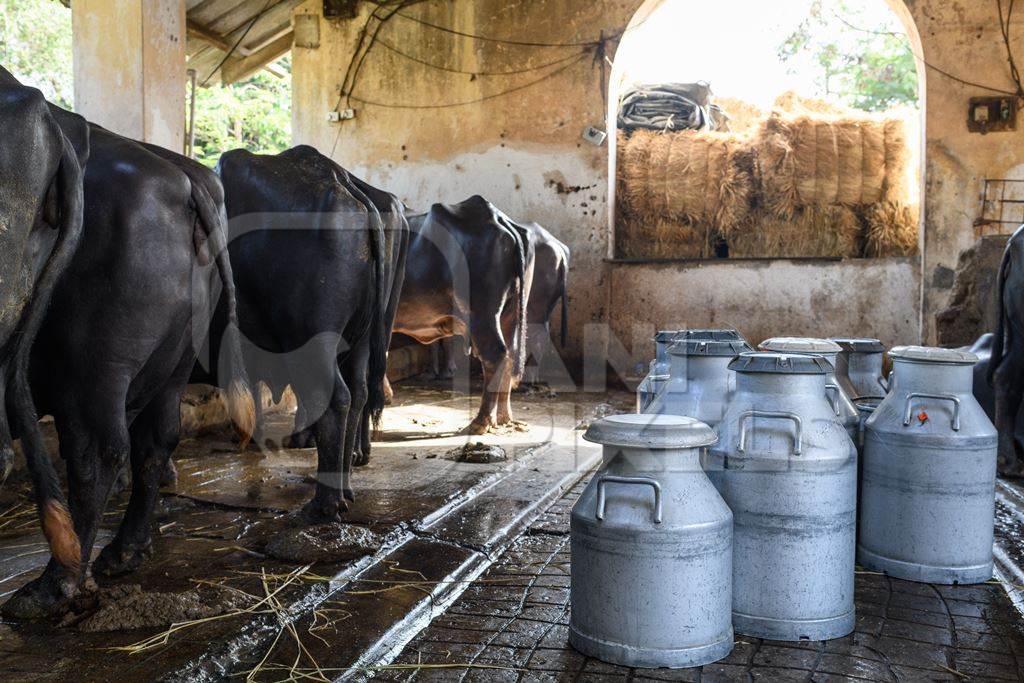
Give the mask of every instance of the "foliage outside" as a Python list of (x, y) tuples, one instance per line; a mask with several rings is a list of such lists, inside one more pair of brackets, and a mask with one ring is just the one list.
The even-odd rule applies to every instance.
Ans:
[(0, 0), (0, 64), (10, 71), (24, 83), (39, 89), (49, 101), (68, 109), (73, 107), (72, 37), (71, 11), (55, 0)]
[[(278, 153), (291, 145), (291, 67), (290, 54), (275, 62), (277, 69), (288, 75), (280, 79), (263, 69), (246, 81), (227, 87), (215, 85), (197, 90), (195, 155), (200, 162), (213, 166), (223, 152), (235, 148), (244, 148), (257, 153)], [(48, 100), (64, 108), (73, 109), (72, 29), (71, 11), (56, 0), (0, 0), (0, 63), (24, 83), (40, 89)], [(200, 72), (198, 79), (200, 84), (209, 74)], [(187, 114), (182, 117), (182, 126), (186, 121)]]
[(789, 65), (790, 72), (811, 67), (816, 73), (816, 84), (826, 99), (836, 98), (850, 107), (868, 111), (886, 111), (896, 107), (917, 105), (918, 85), (915, 59), (903, 29), (894, 14), (880, 24), (871, 22), (860, 3), (813, 0), (807, 18), (785, 40), (778, 48), (779, 58)]
[[(274, 63), (277, 69), (288, 74), (287, 78), (278, 78), (263, 69), (248, 80), (226, 87), (218, 85), (197, 89), (195, 157), (203, 163), (214, 166), (221, 154), (230, 149), (243, 148), (256, 153), (277, 153), (291, 147), (291, 62), (289, 54)], [(200, 84), (207, 74), (198, 74)]]

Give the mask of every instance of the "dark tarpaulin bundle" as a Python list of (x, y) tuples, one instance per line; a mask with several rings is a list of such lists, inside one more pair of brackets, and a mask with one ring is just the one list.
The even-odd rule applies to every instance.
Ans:
[(640, 128), (659, 131), (686, 130), (717, 130), (725, 120), (717, 106), (710, 104), (711, 90), (708, 83), (674, 83), (636, 86), (625, 93), (620, 100), (618, 123), (620, 129), (631, 131)]

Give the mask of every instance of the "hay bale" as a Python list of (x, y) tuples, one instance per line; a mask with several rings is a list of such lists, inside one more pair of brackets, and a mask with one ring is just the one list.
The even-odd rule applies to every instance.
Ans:
[(756, 171), (761, 191), (763, 205), (775, 216), (784, 219), (792, 218), (799, 203), (799, 196), (797, 190), (793, 144), (795, 136), (788, 119), (774, 113), (765, 120), (755, 140), (756, 152)]
[(884, 160), (885, 176), (883, 192), (883, 198), (886, 202), (899, 203), (906, 203), (908, 196), (908, 165), (910, 154), (906, 136), (906, 128), (903, 120), (896, 118), (885, 119), (884, 126)]
[(638, 130), (626, 143), (619, 174), (623, 205), (629, 212), (652, 223), (665, 218), (675, 225), (682, 221), (699, 222), (711, 225), (736, 223), (747, 212), (751, 194), (750, 143), (746, 137), (714, 132), (683, 131), (659, 134)]
[(661, 259), (702, 258), (710, 255), (710, 238), (707, 226), (676, 220), (660, 218), (652, 220), (642, 218), (628, 212), (620, 212), (617, 223), (616, 236), (616, 257), (624, 259)]
[(791, 218), (799, 207), (810, 206), (822, 207), (839, 204), (851, 207), (879, 202), (883, 199), (906, 202), (906, 180), (908, 154), (902, 121), (895, 119), (880, 120), (867, 116), (839, 118), (829, 115), (787, 115), (776, 112), (764, 122), (758, 136), (759, 174), (765, 205), (781, 218)]
[(772, 110), (797, 115), (822, 115), (838, 117), (846, 117), (854, 112), (844, 107), (819, 99), (802, 96), (793, 91), (787, 91), (778, 96), (774, 102)]
[(763, 110), (747, 102), (733, 98), (714, 97), (714, 101), (728, 117), (727, 128), (721, 129), (729, 132), (745, 134), (754, 132), (759, 128), (762, 121), (768, 115)]
[(795, 211), (792, 219), (781, 219), (772, 212), (765, 210), (753, 212), (741, 230), (737, 230), (727, 238), (730, 257), (749, 258), (826, 257), (853, 258), (861, 255), (863, 231), (861, 222), (855, 212), (844, 206), (804, 207)]
[(864, 208), (863, 215), (866, 226), (865, 255), (869, 257), (908, 256), (916, 254), (918, 245), (918, 215), (915, 209), (903, 203), (886, 201), (882, 201)]

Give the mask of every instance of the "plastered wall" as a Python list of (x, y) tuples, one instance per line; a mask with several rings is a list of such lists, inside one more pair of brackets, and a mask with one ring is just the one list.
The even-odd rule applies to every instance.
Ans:
[[(295, 142), (312, 144), (370, 181), (399, 195), (411, 208), (424, 209), (434, 201), (453, 202), (480, 193), (517, 219), (540, 221), (572, 247), (570, 344), (564, 355), (572, 365), (584, 354), (603, 354), (605, 327), (629, 349), (639, 328), (678, 322), (694, 325), (734, 323), (753, 339), (774, 334), (857, 334), (878, 336), (889, 344), (934, 338), (933, 312), (944, 307), (958, 253), (973, 241), (982, 178), (1012, 175), (1024, 161), (1021, 132), (982, 136), (966, 132), (967, 98), (986, 91), (961, 85), (925, 68), (925, 147), (922, 259), (892, 259), (867, 263), (810, 262), (632, 265), (609, 263), (609, 207), (608, 148), (582, 139), (586, 126), (607, 127), (607, 84), (618, 41), (608, 40), (602, 46), (534, 47), (468, 39), (396, 16), (387, 21), (360, 72), (351, 105), (357, 110), (355, 120), (328, 123), (326, 114), (336, 107), (343, 79), (371, 5), (363, 2), (357, 19), (319, 22), (320, 47), (293, 49)], [(443, 2), (431, 0), (403, 12), (461, 32), (538, 43), (586, 43), (619, 33), (639, 9), (650, 10), (658, 1), (486, 0)], [(888, 0), (910, 28), (915, 52), (938, 67), (997, 88), (1012, 89), (993, 2), (944, 0)], [(397, 54), (396, 49), (420, 60), (464, 71), (516, 72), (563, 59), (557, 66), (510, 75), (476, 76), (431, 68)], [(295, 11), (318, 16), (323, 3), (309, 0)], [(645, 343), (633, 351), (637, 359), (649, 355)]]

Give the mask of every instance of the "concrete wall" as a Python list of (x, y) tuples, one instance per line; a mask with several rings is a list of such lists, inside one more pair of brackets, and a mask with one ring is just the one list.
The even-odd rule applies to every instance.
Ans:
[(92, 121), (130, 138), (148, 141), (179, 152), (183, 149), (185, 88), (185, 0), (75, 0), (72, 4), (74, 78), (76, 111)]
[[(321, 47), (293, 50), (295, 142), (312, 144), (370, 181), (393, 192), (416, 209), (481, 193), (514, 217), (542, 222), (572, 247), (570, 361), (580, 360), (585, 325), (608, 322), (628, 347), (636, 324), (658, 327), (672, 320), (696, 326), (732, 320), (751, 337), (798, 333), (872, 334), (888, 342), (917, 342), (923, 317), (925, 338), (933, 337), (932, 315), (944, 305), (958, 253), (972, 242), (981, 177), (1001, 177), (1024, 160), (1018, 134), (968, 135), (965, 125), (967, 98), (985, 91), (961, 86), (931, 71), (926, 75), (927, 94), (923, 268), (914, 259), (855, 262), (681, 264), (641, 266), (609, 263), (609, 203), (608, 146), (596, 147), (581, 138), (585, 126), (606, 127), (609, 66), (593, 49), (576, 61), (568, 60), (552, 77), (530, 86), (547, 69), (511, 76), (473, 76), (442, 71), (410, 61), (378, 43), (363, 64), (354, 95), (379, 104), (354, 101), (355, 120), (327, 123), (326, 113), (335, 108), (343, 79), (371, 4), (362, 3), (360, 18), (335, 23), (320, 19)], [(403, 12), (470, 34), (552, 43), (585, 42), (620, 32), (640, 8), (649, 10), (660, 1), (612, 0), (585, 3), (572, 0), (480, 0), (462, 3), (426, 2)], [(939, 0), (888, 0), (920, 37), (912, 35), (915, 51), (945, 70), (1004, 89), (1011, 89), (994, 3)], [(584, 48), (534, 48), (465, 39), (395, 16), (379, 34), (388, 43), (420, 59), (464, 70), (505, 71), (544, 64)], [(322, 2), (309, 0), (296, 11), (318, 15)], [(586, 343), (588, 353), (601, 347), (591, 326)], [(472, 101), (469, 105), (435, 109), (421, 106)], [(605, 42), (605, 55), (613, 59), (617, 43)], [(508, 95), (477, 101), (513, 87), (521, 88)]]

